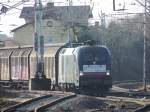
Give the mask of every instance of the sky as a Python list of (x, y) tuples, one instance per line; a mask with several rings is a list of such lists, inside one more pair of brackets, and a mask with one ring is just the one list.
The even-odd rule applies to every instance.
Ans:
[[(126, 10), (125, 11), (121, 11), (119, 12), (113, 11), (113, 0), (73, 0), (73, 5), (90, 5), (93, 9), (92, 14), (93, 12), (94, 18), (94, 20), (99, 20), (99, 14), (101, 14), (101, 11), (107, 15), (114, 14), (130, 12), (128, 13), (141, 13), (143, 11), (143, 7), (138, 4), (135, 0), (116, 0), (116, 5), (115, 3), (116, 9), (122, 9), (124, 6)], [(30, 2), (26, 2), (26, 3), (17, 7), (17, 9), (13, 9), (9, 11), (5, 14), (1, 14), (0, 17), (0, 33), (10, 35), (10, 31), (15, 28), (25, 23), (24, 19), (19, 18), (20, 13), (23, 6), (32, 5), (33, 5), (34, 1), (35, 0), (30, 0)], [(67, 0), (42, 0), (44, 5), (47, 1), (55, 2), (55, 5), (68, 5)], [(22, 0), (0, 0), (0, 4), (1, 2), (2, 4), (12, 6)], [(2, 6), (1, 4), (0, 9)]]

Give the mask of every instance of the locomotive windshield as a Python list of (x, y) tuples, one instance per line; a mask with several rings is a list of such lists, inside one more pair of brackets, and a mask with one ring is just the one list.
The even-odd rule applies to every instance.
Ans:
[[(79, 55), (79, 61), (78, 59), (79, 63), (79, 67), (80, 71), (87, 72), (105, 72), (106, 70), (106, 69), (110, 67), (110, 61), (109, 54), (106, 48), (102, 47), (86, 47), (81, 49), (80, 48)], [(106, 66), (107, 65), (109, 66)]]

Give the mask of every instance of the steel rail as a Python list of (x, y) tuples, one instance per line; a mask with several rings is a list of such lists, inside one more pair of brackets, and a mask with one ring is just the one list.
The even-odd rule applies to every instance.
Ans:
[[(137, 82), (141, 83), (140, 82), (142, 83), (143, 80), (142, 79), (140, 80), (131, 80), (119, 81), (114, 81), (113, 84), (117, 84), (126, 83), (131, 83), (135, 82), (139, 83)], [(147, 79), (147, 81), (150, 81), (150, 79)]]
[[(25, 106), (26, 105), (28, 105), (32, 103), (40, 100), (46, 98), (52, 97), (52, 95), (46, 95), (42, 96), (35, 98), (32, 99), (24, 102), (22, 103), (17, 104), (13, 106), (11, 106), (7, 108), (2, 109), (1, 112), (16, 112), (17, 109)], [(31, 112), (28, 110), (24, 111), (27, 112)], [(33, 111), (32, 109), (31, 111)]]
[(77, 96), (76, 94), (72, 94), (72, 95), (61, 97), (63, 98), (59, 98), (52, 101), (48, 104), (40, 106), (41, 107), (36, 108), (34, 112), (42, 112), (46, 109), (58, 104), (59, 103), (63, 102), (63, 101), (71, 99)]
[(134, 112), (148, 112), (150, 109), (150, 104), (148, 104), (144, 105), (144, 106), (133, 111)]

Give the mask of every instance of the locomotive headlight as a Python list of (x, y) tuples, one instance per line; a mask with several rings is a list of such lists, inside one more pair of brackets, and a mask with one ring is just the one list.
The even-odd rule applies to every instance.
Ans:
[(110, 75), (110, 70), (107, 70), (106, 73), (106, 75)]
[(80, 72), (80, 76), (83, 76), (83, 72)]

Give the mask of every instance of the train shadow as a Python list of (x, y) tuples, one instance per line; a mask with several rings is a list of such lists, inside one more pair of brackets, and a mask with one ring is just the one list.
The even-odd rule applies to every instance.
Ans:
[(107, 96), (107, 92), (109, 91), (101, 91), (87, 90), (79, 90), (79, 92), (77, 92), (77, 94), (84, 95), (92, 96), (97, 97), (106, 97)]

